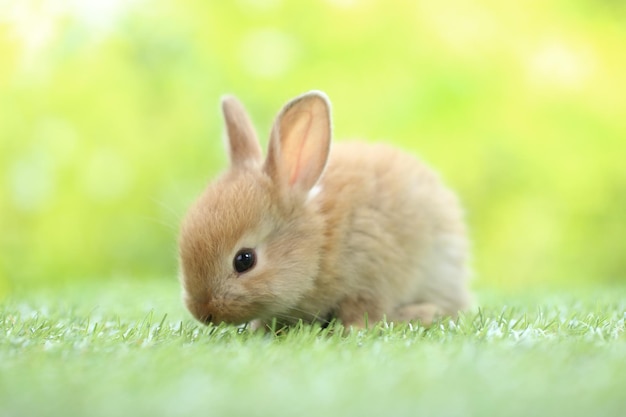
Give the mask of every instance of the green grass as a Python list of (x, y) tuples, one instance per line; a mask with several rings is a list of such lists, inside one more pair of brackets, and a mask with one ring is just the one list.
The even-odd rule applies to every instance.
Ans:
[(252, 333), (223, 325), (211, 329), (194, 323), (179, 303), (177, 283), (159, 281), (151, 283), (109, 283), (96, 286), (14, 295), (0, 304), (0, 415), (5, 416), (153, 416), (164, 415), (189, 416), (350, 416), (524, 416), (528, 415), (565, 416), (617, 416), (626, 413), (626, 336), (623, 328), (626, 316), (626, 289), (618, 288), (513, 294), (478, 291), (481, 308), (454, 321), (440, 321), (429, 329), (405, 325), (377, 324), (370, 329), (341, 336), (338, 332), (305, 325), (277, 335)]

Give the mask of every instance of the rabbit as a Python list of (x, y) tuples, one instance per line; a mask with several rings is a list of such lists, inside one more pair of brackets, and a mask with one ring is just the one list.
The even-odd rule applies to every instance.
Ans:
[(386, 145), (351, 142), (331, 144), (331, 106), (326, 94), (312, 90), (288, 102), (278, 114), (272, 127), (265, 160), (254, 129), (242, 104), (231, 95), (221, 99), (230, 167), (209, 185), (190, 208), (181, 224), (179, 240), (180, 277), (186, 307), (199, 322), (268, 325), (274, 321), (288, 326), (301, 321), (326, 323), (333, 318), (348, 328), (360, 328), (377, 321), (416, 321), (428, 326), (436, 317), (454, 317), (469, 306), (471, 297), (468, 288), (468, 242), (463, 212), (454, 193), (446, 188), (436, 173), (412, 156)]

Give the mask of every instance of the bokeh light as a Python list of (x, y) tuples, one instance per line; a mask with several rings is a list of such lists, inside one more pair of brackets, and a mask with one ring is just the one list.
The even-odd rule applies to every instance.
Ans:
[(0, 3), (0, 295), (14, 288), (120, 277), (131, 279), (176, 279), (176, 228), (186, 208), (211, 177), (226, 166), (218, 101), (221, 95), (234, 92), (246, 104), (264, 142), (275, 112), (291, 97), (311, 89), (323, 89), (333, 101), (335, 137), (387, 141), (415, 153), (437, 168), (464, 201), (474, 241), (476, 285), (516, 287), (626, 282), (626, 168), (626, 99), (625, 8), (619, 1), (530, 1), (522, 3), (454, 0), (443, 2), (326, 1), (242, 0), (229, 2), (190, 0), (78, 1), (27, 0)]

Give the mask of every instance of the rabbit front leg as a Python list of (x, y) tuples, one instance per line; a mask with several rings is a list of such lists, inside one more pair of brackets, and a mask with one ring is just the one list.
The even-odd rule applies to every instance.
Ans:
[(337, 312), (337, 317), (346, 328), (367, 328), (371, 323), (375, 323), (379, 321), (383, 318), (383, 310), (379, 302), (372, 298), (361, 296), (345, 297), (339, 304)]
[(390, 321), (399, 322), (409, 322), (418, 321), (422, 326), (429, 327), (435, 319), (441, 315), (441, 310), (437, 305), (430, 303), (416, 303), (414, 304), (404, 305), (397, 307), (393, 313), (386, 318)]
[(400, 306), (386, 314), (376, 300), (363, 297), (353, 297), (345, 299), (341, 302), (337, 316), (346, 328), (365, 328), (372, 323), (382, 320), (384, 316), (389, 322), (402, 322), (417, 321), (422, 325), (427, 327), (431, 325), (434, 320), (442, 314), (440, 309), (437, 305), (430, 303), (422, 303), (408, 304)]

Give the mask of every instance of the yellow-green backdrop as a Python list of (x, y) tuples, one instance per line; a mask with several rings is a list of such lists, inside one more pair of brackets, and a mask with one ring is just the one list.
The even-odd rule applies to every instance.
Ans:
[(0, 295), (20, 286), (29, 287), (84, 280), (176, 278), (176, 238), (179, 219), (209, 178), (225, 167), (219, 99), (223, 93), (235, 93), (246, 104), (265, 143), (271, 120), (285, 100), (310, 89), (324, 90), (333, 102), (335, 139), (361, 137), (393, 143), (419, 155), (439, 170), (465, 203), (473, 240), (477, 284), (514, 288), (545, 284), (566, 285), (589, 282), (617, 283), (626, 281), (626, 2), (605, 0), (445, 1), (328, 0), (324, 1), (250, 0), (225, 1), (187, 0), (116, 0), (50, 1), (12, 0), (0, 3)]

